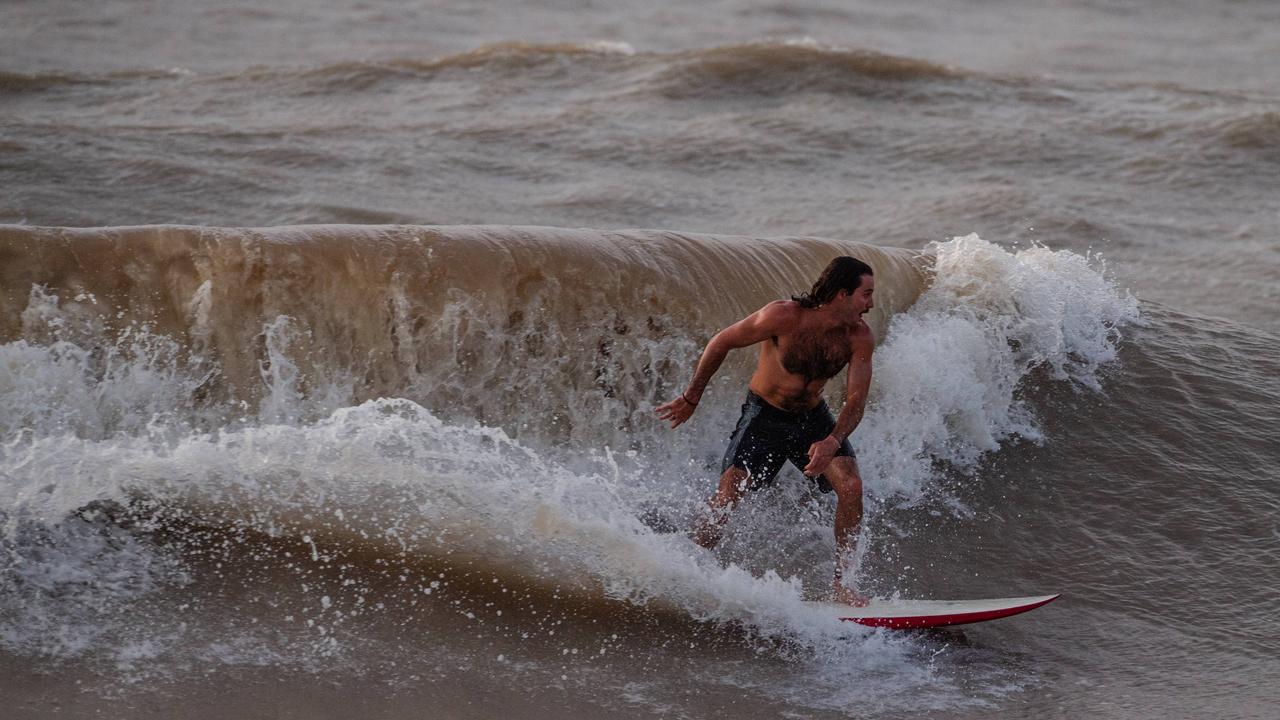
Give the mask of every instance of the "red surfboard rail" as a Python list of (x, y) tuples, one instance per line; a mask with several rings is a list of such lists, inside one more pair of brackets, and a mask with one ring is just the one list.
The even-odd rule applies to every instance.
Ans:
[(1041, 607), (1059, 598), (1060, 594), (1045, 596), (974, 601), (907, 601), (900, 610), (889, 604), (875, 603), (865, 608), (847, 607), (848, 616), (838, 617), (841, 621), (852, 622), (867, 626), (897, 629), (916, 629), (974, 623), (997, 619), (1019, 614)]

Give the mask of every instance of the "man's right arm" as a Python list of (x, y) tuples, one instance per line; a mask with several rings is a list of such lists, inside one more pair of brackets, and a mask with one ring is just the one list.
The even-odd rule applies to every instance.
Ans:
[(708, 382), (721, 365), (730, 350), (748, 347), (778, 334), (785, 325), (790, 305), (785, 301), (776, 301), (722, 330), (713, 337), (702, 353), (693, 377), (685, 391), (679, 397), (656, 410), (662, 419), (672, 421), (673, 428), (682, 423), (689, 417), (700, 400)]

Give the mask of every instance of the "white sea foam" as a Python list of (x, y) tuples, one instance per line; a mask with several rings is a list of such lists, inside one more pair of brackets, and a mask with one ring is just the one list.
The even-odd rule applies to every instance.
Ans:
[[(8, 503), (27, 517), (52, 517), (89, 497), (145, 495), (203, 523), (342, 544), (383, 547), (386, 555), (435, 556), (463, 569), (477, 563), (487, 571), (584, 593), (675, 609), (716, 624), (738, 623), (763, 637), (786, 641), (815, 662), (828, 663), (834, 654), (845, 659), (838, 671), (865, 691), (885, 692), (877, 683), (943, 682), (911, 660), (915, 644), (855, 626), (842, 626), (804, 603), (800, 581), (770, 571), (758, 576), (733, 563), (725, 565), (681, 534), (657, 535), (635, 519), (635, 507), (625, 499), (627, 476), (574, 472), (509, 439), (498, 429), (451, 426), (407, 400), (382, 400), (342, 409), (315, 423), (261, 425), (192, 436), (165, 445), (144, 436), (87, 441), (66, 436), (34, 444), (14, 460), (28, 470), (29, 491)], [(110, 639), (110, 651), (131, 673), (161, 653), (172, 662), (175, 642), (158, 652), (154, 628), (121, 626), (119, 611), (104, 621), (98, 607), (117, 608), (182, 577), (143, 543), (104, 556), (116, 565), (104, 570), (100, 543), (82, 543), (64, 535), (57, 554), (29, 558), (22, 566), (22, 604), (10, 607), (22, 621), (4, 628), (10, 647), (40, 642), (39, 652), (72, 657), (93, 647), (97, 638)], [(301, 662), (339, 650), (330, 596), (317, 589), (311, 604), (319, 606), (307, 626), (316, 636), (285, 651), (267, 645), (261, 653)], [(124, 588), (76, 585), (88, 600), (69, 605), (64, 594), (30, 578), (119, 571), (131, 582)], [(71, 628), (72, 639), (20, 633), (20, 628), (52, 625)], [(213, 648), (198, 643), (190, 650), (200, 656), (220, 656)], [(886, 663), (920, 676), (913, 680), (883, 669)], [(52, 483), (63, 489), (52, 494), (38, 491)]]
[(1100, 391), (1100, 371), (1115, 358), (1122, 326), (1138, 319), (1137, 300), (1117, 288), (1089, 259), (1070, 252), (1037, 247), (1012, 252), (971, 235), (934, 245), (936, 259), (934, 284), (909, 311), (895, 317), (875, 359), (873, 397), (866, 420), (855, 435), (861, 466), (870, 492), (912, 500), (919, 497), (933, 477), (933, 462), (943, 460), (966, 468), (1010, 438), (1044, 442), (1025, 383), (1035, 371), (1046, 370), (1056, 379)]

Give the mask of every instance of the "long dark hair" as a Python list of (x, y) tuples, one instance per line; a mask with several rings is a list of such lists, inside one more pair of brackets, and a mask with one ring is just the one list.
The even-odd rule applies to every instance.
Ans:
[(864, 262), (849, 256), (840, 256), (833, 259), (824, 270), (809, 292), (791, 298), (806, 308), (814, 308), (831, 301), (841, 289), (852, 294), (861, 284), (863, 275), (874, 275), (872, 268)]

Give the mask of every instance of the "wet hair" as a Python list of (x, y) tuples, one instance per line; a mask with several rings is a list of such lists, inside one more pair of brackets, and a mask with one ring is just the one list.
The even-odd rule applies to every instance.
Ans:
[(863, 275), (874, 275), (872, 268), (864, 262), (849, 256), (840, 256), (833, 259), (824, 270), (809, 292), (791, 298), (805, 308), (815, 308), (831, 301), (841, 289), (851, 294), (861, 285)]

